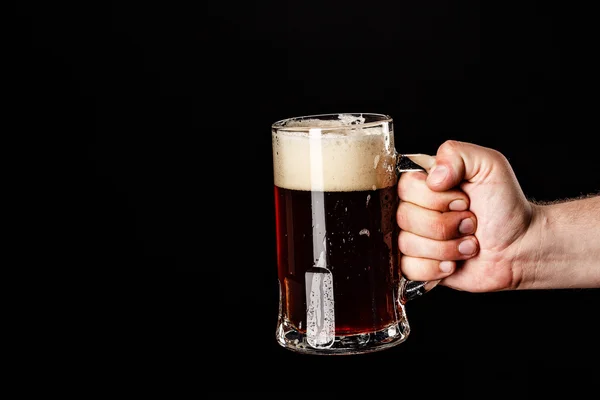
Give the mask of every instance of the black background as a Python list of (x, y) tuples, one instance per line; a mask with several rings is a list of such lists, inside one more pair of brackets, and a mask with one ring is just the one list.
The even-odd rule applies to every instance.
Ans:
[(207, 390), (317, 394), (328, 390), (388, 395), (446, 393), (460, 396), (556, 393), (559, 387), (572, 393), (589, 383), (599, 357), (598, 291), (575, 290), (471, 294), (440, 287), (406, 306), (412, 330), (409, 339), (397, 348), (371, 355), (331, 358), (299, 356), (280, 349), (274, 340), (277, 306), (270, 125), (281, 118), (325, 112), (380, 112), (394, 116), (398, 151), (433, 153), (446, 138), (469, 141), (500, 150), (508, 157), (528, 198), (550, 201), (599, 191), (600, 182), (595, 138), (597, 134), (597, 26), (587, 5), (527, 1), (484, 5), (477, 1), (439, 1), (297, 2), (282, 0), (257, 2), (134, 3), (130, 2), (17, 3), (13, 20), (17, 27), (9, 36), (11, 93), (9, 113), (18, 123), (14, 133), (41, 146), (43, 166), (33, 168), (33, 192), (46, 200), (32, 211), (41, 238), (51, 254), (71, 259), (111, 283), (110, 311), (97, 311), (99, 339), (89, 357), (106, 361), (101, 352), (112, 353), (110, 368), (134, 375), (139, 371), (178, 376), (176, 387), (190, 385), (200, 392)]

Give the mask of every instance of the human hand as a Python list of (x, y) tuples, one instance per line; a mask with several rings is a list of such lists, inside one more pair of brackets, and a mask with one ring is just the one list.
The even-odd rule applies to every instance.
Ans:
[(498, 151), (473, 144), (449, 140), (443, 143), (437, 151), (435, 164), (428, 175), (422, 172), (403, 173), (398, 184), (400, 203), (397, 214), (397, 221), (401, 231), (398, 238), (400, 251), (402, 255), (400, 265), (403, 275), (411, 280), (430, 281), (442, 279), (438, 284), (469, 292), (485, 292), (515, 289), (521, 284), (522, 272), (514, 260), (519, 257), (521, 243), (532, 221), (533, 206), (526, 198), (507, 159)]

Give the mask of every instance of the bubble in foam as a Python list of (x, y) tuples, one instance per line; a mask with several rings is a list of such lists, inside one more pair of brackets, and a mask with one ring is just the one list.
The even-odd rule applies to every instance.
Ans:
[(338, 114), (338, 119), (322, 119), (314, 118), (292, 119), (286, 122), (285, 125), (287, 127), (321, 127), (325, 128), (329, 127), (348, 126), (364, 124), (366, 120), (362, 115), (342, 114)]
[(342, 123), (346, 125), (357, 124), (361, 124), (365, 122), (365, 118), (362, 115), (358, 116), (347, 114), (340, 114), (339, 113), (338, 118)]

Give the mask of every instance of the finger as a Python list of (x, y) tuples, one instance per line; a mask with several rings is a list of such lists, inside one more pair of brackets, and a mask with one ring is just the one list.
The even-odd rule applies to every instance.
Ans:
[(419, 258), (407, 256), (402, 256), (400, 259), (400, 266), (403, 276), (410, 280), (421, 281), (431, 281), (445, 278), (452, 274), (456, 268), (456, 261), (442, 261), (423, 258)]
[(457, 239), (447, 240), (436, 240), (425, 237), (419, 236), (411, 232), (401, 230), (398, 239), (399, 249), (402, 254), (413, 257), (427, 258), (437, 260), (466, 260), (476, 255), (479, 250), (479, 245), (475, 236), (471, 235)]
[(423, 172), (404, 172), (400, 177), (398, 185), (398, 194), (401, 200), (416, 204), (431, 210), (444, 211), (456, 210), (460, 211), (469, 209), (469, 198), (466, 193), (458, 189), (439, 192), (434, 191), (429, 188), (426, 183), (427, 175)]
[(435, 164), (427, 177), (427, 184), (432, 190), (439, 191), (444, 191), (455, 187), (462, 181), (475, 182), (488, 176), (494, 165), (498, 163), (507, 164), (508, 162), (504, 156), (496, 150), (469, 143), (451, 140), (447, 140), (438, 149), (435, 159)]
[(476, 217), (471, 211), (458, 211), (440, 212), (424, 208), (405, 201), (400, 203), (397, 209), (397, 222), (400, 228), (404, 231), (411, 232), (419, 236), (437, 240), (449, 240), (472, 234), (476, 231)]

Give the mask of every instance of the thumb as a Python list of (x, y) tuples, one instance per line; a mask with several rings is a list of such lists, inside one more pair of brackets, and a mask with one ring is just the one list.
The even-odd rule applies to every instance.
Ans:
[(492, 166), (498, 163), (506, 164), (506, 160), (498, 151), (470, 143), (451, 140), (447, 140), (438, 149), (435, 160), (435, 164), (431, 170), (427, 178), (427, 184), (431, 190), (438, 191), (444, 191), (455, 187), (463, 181), (475, 182), (483, 171), (490, 171)]

